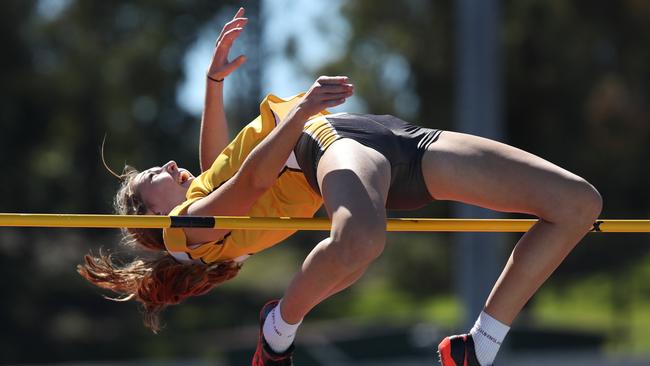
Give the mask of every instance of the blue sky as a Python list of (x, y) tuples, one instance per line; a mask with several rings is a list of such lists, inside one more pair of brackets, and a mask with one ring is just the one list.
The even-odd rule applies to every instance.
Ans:
[[(349, 26), (340, 13), (343, 0), (262, 0), (262, 17), (267, 21), (264, 25), (262, 41), (266, 58), (263, 65), (262, 94), (272, 93), (281, 96), (289, 96), (308, 89), (321, 66), (339, 57), (348, 38)], [(214, 16), (214, 20), (204, 27), (200, 33), (197, 40), (189, 49), (183, 60), (185, 77), (177, 92), (177, 100), (180, 107), (196, 116), (200, 115), (203, 107), (205, 80), (205, 72), (212, 55), (214, 42), (223, 24), (233, 16), (230, 12)], [(37, 13), (47, 19), (54, 19), (69, 6), (72, 0), (38, 0), (37, 5)], [(344, 110), (354, 112), (363, 112), (363, 103), (353, 96), (343, 106), (333, 109), (334, 112)], [(282, 51), (291, 35), (296, 38), (296, 59), (289, 60), (284, 56)], [(239, 43), (231, 51), (232, 58), (247, 52)], [(227, 108), (230, 86), (226, 82), (225, 95)], [(246, 73), (246, 63), (237, 72)], [(250, 18), (250, 22), (254, 22), (258, 19)]]
[[(288, 96), (307, 89), (313, 81), (313, 75), (320, 66), (340, 56), (340, 51), (347, 40), (349, 28), (339, 10), (343, 0), (262, 0), (262, 15), (266, 21), (263, 31), (264, 52), (267, 56), (263, 66), (262, 92), (275, 94), (281, 96)], [(221, 26), (228, 19), (225, 13), (222, 17), (216, 17), (214, 22), (204, 28), (197, 41), (190, 49), (184, 59), (185, 80), (179, 87), (177, 98), (180, 106), (194, 115), (200, 115), (203, 105), (205, 71), (212, 55), (214, 41)], [(297, 46), (296, 59), (288, 60), (281, 51), (288, 40), (292, 35), (296, 36)], [(346, 103), (346, 110), (351, 111), (360, 109), (359, 102), (352, 99)], [(230, 52), (233, 57), (246, 52), (236, 44)], [(226, 104), (228, 103), (229, 85), (225, 84)], [(246, 64), (236, 72), (246, 72)], [(249, 22), (257, 21), (251, 18)]]

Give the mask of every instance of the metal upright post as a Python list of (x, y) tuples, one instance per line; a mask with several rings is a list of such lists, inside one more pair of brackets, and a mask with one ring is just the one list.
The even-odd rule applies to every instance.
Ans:
[[(458, 0), (456, 8), (456, 63), (456, 127), (459, 131), (499, 140), (503, 140), (502, 104), (499, 29), (500, 14), (498, 0)], [(502, 234), (472, 233), (457, 234), (457, 244), (455, 248), (457, 289), (465, 306), (464, 323), (466, 327), (471, 327), (474, 319), (482, 309), (485, 301), (499, 273), (500, 263), (504, 263), (501, 252)], [(456, 217), (496, 218), (500, 215), (477, 207), (460, 204), (454, 207)]]

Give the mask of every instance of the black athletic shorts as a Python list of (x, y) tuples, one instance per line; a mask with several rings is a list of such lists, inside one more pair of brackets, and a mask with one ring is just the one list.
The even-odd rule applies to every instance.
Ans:
[(433, 200), (426, 187), (423, 176), (421, 162), (425, 151), (429, 145), (437, 140), (443, 131), (416, 126), (390, 115), (378, 115), (343, 113), (325, 116), (325, 121), (317, 122), (307, 127), (299, 139), (294, 151), (299, 165), (311, 187), (320, 194), (316, 173), (319, 161), (326, 149), (335, 141), (342, 138), (349, 138), (377, 151), (386, 157), (391, 166), (391, 183), (387, 199), (386, 209), (395, 210), (407, 210), (422, 207)]

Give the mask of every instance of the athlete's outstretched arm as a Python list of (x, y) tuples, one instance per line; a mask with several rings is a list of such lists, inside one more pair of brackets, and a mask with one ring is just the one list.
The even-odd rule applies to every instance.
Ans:
[[(212, 216), (219, 215), (245, 215), (260, 196), (268, 190), (274, 183), (303, 131), (305, 122), (312, 116), (327, 108), (334, 107), (343, 103), (353, 92), (353, 86), (348, 83), (348, 78), (343, 76), (333, 77), (321, 76), (281, 123), (253, 149), (235, 175), (207, 196), (193, 203), (188, 209), (188, 215)], [(221, 239), (229, 230), (184, 229), (189, 244), (200, 244)]]
[(223, 96), (223, 82), (214, 81), (224, 79), (246, 61), (242, 54), (229, 63), (228, 54), (233, 43), (241, 33), (248, 20), (244, 15), (244, 9), (240, 8), (231, 21), (225, 24), (217, 40), (211, 63), (207, 72), (205, 100), (200, 133), (200, 141), (199, 146), (201, 171), (207, 170), (229, 141), (229, 134), (227, 121), (224, 109)]

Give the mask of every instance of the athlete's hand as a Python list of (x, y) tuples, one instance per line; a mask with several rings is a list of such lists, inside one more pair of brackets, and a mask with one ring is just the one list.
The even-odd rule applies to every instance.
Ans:
[(346, 99), (353, 94), (354, 86), (349, 82), (349, 78), (345, 76), (321, 76), (313, 84), (296, 107), (296, 113), (305, 120), (327, 108), (331, 108), (344, 103)]
[(244, 63), (246, 59), (244, 55), (240, 55), (232, 61), (228, 62), (228, 54), (233, 43), (241, 33), (249, 19), (244, 17), (245, 8), (240, 8), (231, 21), (225, 24), (218, 38), (211, 62), (207, 72), (207, 76), (213, 79), (219, 80), (223, 79)]

